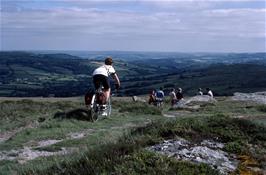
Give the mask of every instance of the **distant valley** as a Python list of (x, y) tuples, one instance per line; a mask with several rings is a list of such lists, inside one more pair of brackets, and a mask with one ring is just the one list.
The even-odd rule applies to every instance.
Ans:
[(84, 52), (81, 57), (79, 54), (48, 52), (0, 52), (0, 96), (13, 96), (17, 97), (26, 96), (41, 96), (45, 97), (52, 96), (61, 97), (78, 96), (82, 95), (90, 88), (92, 88), (91, 77), (92, 72), (101, 62), (105, 56), (109, 55), (113, 56), (115, 63), (115, 67), (122, 81), (122, 86), (117, 95), (124, 96), (146, 94), (152, 89), (162, 87), (168, 92), (170, 88), (182, 87), (184, 91), (185, 95), (194, 95), (199, 87), (203, 88), (210, 87), (213, 91), (215, 95), (230, 95), (236, 91), (243, 92), (266, 91), (266, 53), (244, 53), (240, 54), (228, 53), (222, 53), (218, 54), (210, 53), (192, 53), (130, 52)]

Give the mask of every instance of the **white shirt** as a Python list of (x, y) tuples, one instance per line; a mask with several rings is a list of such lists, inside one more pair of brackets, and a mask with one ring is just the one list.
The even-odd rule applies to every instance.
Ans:
[(213, 97), (213, 94), (211, 90), (209, 90), (207, 94), (211, 97)]
[(169, 95), (171, 98), (172, 99), (176, 99), (176, 95), (174, 91), (171, 91), (169, 94)]
[(114, 70), (113, 66), (109, 65), (105, 65), (101, 66), (94, 70), (93, 75), (93, 76), (96, 75), (103, 75), (107, 77), (111, 74), (115, 73), (115, 68)]

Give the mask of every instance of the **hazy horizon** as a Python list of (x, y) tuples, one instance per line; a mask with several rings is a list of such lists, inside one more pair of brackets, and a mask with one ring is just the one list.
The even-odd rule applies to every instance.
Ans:
[(15, 50), (9, 49), (11, 50), (0, 50), (0, 52), (59, 52), (65, 53), (63, 52), (135, 52), (146, 53), (144, 52), (151, 53), (172, 53), (189, 54), (203, 53), (210, 54), (224, 54), (231, 53), (236, 54), (247, 53), (266, 53), (266, 51), (262, 51), (246, 52), (227, 52), (209, 51), (210, 52), (204, 51), (192, 51), (188, 52), (176, 51), (151, 51), (145, 51), (131, 50), (133, 51), (125, 50), (38, 50), (40, 49), (32, 50)]
[(266, 8), (265, 1), (257, 0), (203, 0), (197, 1), (193, 0), (187, 1), (174, 0), (172, 1), (160, 0), (140, 0), (114, 1), (104, 0), (100, 1), (68, 0), (2, 0), (0, 9), (1, 13), (1, 40), (0, 45), (1, 51), (46, 51), (50, 50), (59, 51), (81, 51), (102, 52), (106, 51), (110, 52), (114, 51), (119, 52), (167, 52), (190, 53), (249, 53), (266, 52), (266, 16)]

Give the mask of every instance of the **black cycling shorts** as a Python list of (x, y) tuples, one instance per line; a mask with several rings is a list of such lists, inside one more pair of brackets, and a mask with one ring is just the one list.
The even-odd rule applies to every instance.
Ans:
[(93, 81), (95, 88), (95, 89), (99, 89), (102, 85), (106, 91), (107, 90), (110, 88), (110, 84), (108, 79), (109, 78), (103, 75), (99, 74), (100, 75), (94, 75), (93, 77)]

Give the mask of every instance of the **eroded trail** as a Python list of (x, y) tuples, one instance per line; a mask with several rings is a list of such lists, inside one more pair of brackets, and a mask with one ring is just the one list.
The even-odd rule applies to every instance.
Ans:
[(28, 160), (32, 160), (39, 157), (44, 157), (56, 155), (63, 155), (71, 153), (78, 150), (78, 148), (68, 147), (70, 148), (65, 147), (61, 147), (60, 150), (54, 151), (46, 151), (40, 150), (38, 149), (42, 148), (56, 144), (64, 141), (76, 139), (81, 139), (94, 132), (96, 131), (89, 129), (88, 130), (84, 130), (79, 132), (69, 133), (67, 134), (65, 139), (57, 139), (59, 140), (53, 139), (49, 139), (45, 140), (37, 141), (32, 140), (27, 143), (25, 143), (25, 146), (21, 149), (12, 150), (6, 151), (1, 151), (0, 154), (0, 160), (18, 160), (19, 163), (24, 163), (28, 161)]
[(29, 129), (36, 128), (40, 125), (39, 124), (36, 120), (35, 122), (32, 122), (27, 125), (23, 127), (18, 128), (10, 131), (2, 132), (0, 134), (0, 144), (8, 140), (14, 136), (18, 133), (26, 129)]
[[(104, 132), (107, 133), (111, 131), (120, 130), (130, 129), (133, 128), (138, 127), (138, 125), (134, 123), (126, 123), (125, 125), (115, 126), (109, 127), (111, 128), (88, 129), (83, 130), (78, 132), (71, 132), (66, 134), (64, 138), (60, 139), (49, 139), (37, 141), (33, 140), (29, 141), (25, 143), (22, 149), (14, 149), (6, 151), (0, 151), (0, 161), (3, 160), (16, 160), (20, 163), (26, 163), (27, 161), (35, 159), (39, 157), (45, 157), (57, 155), (63, 155), (70, 154), (76, 152), (81, 148), (77, 147), (60, 147), (60, 149), (57, 149), (53, 151), (49, 151), (43, 150), (41, 149), (63, 142), (65, 142), (73, 140), (80, 140), (91, 135), (96, 134), (100, 132)], [(20, 128), (14, 131), (5, 133), (2, 138), (3, 138), (2, 142), (4, 142), (9, 139), (17, 133), (27, 128), (37, 128), (37, 125), (32, 125), (26, 127)], [(141, 125), (146, 125), (152, 122), (148, 120)]]

